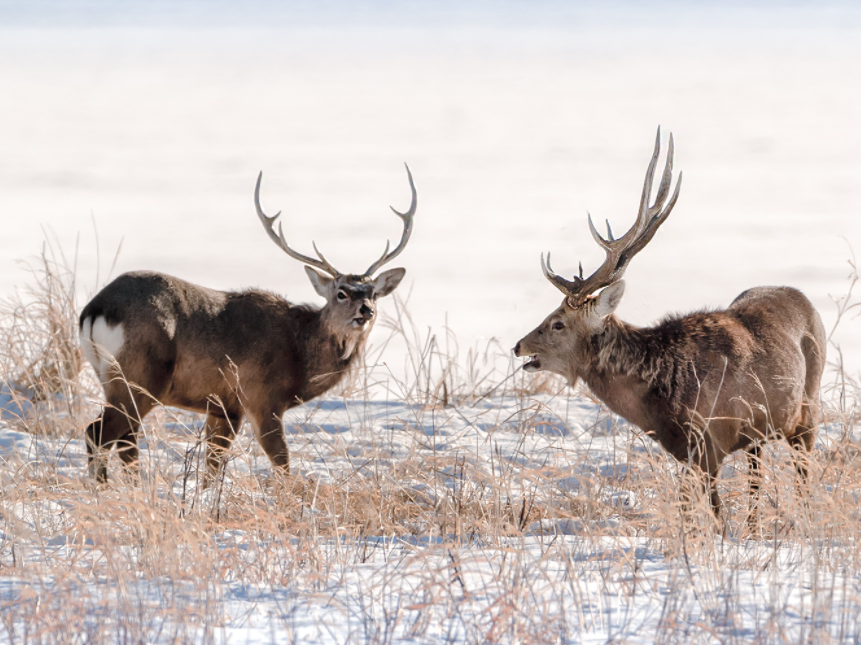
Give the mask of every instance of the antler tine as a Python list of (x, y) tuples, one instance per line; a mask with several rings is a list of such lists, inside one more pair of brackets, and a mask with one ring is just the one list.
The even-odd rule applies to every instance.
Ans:
[[(320, 260), (324, 266), (319, 266), (324, 270), (334, 277), (341, 275), (326, 259), (316, 246), (316, 244), (312, 239), (312, 247)], [(283, 241), (283, 234), (282, 234), (281, 237)], [(279, 226), (279, 233), (281, 232)]]
[(266, 216), (260, 205), (259, 196), (260, 188), (262, 180), (262, 170), (258, 176), (254, 193), (255, 205), (258, 216), (263, 224), (268, 236), (277, 244), (280, 246), (280, 241), (278, 236), (273, 229), (274, 224), (281, 214), (280, 211), (271, 217)]
[(274, 229), (274, 225), (281, 214), (280, 211), (271, 217), (266, 216), (261, 207), (259, 196), (262, 179), (262, 170), (258, 176), (254, 196), (256, 211), (269, 237), (286, 253), (291, 257), (304, 263), (317, 268), (336, 278), (341, 275), (323, 256), (313, 243), (314, 249), (320, 259), (319, 260), (309, 257), (297, 252), (290, 248), (284, 236), (282, 224), (278, 222), (278, 232), (276, 233)]
[[(632, 257), (648, 244), (661, 224), (666, 220), (673, 208), (678, 197), (683, 173), (679, 173), (674, 194), (665, 207), (664, 203), (669, 193), (672, 177), (674, 146), (673, 134), (670, 133), (665, 166), (654, 204), (649, 207), (647, 189), (650, 189), (653, 182), (655, 164), (651, 162), (647, 172), (644, 187), (643, 200), (636, 227), (639, 231), (620, 253), (617, 267), (624, 272), (625, 267)], [(659, 140), (652, 161), (656, 161), (659, 151)]]
[[(591, 218), (591, 214), (587, 212), (587, 215), (590, 232), (592, 236), (596, 243), (604, 249), (609, 252), (611, 247), (608, 241), (603, 239), (597, 230)], [(608, 224), (608, 230), (609, 228), (609, 222)], [(612, 234), (610, 237), (612, 238)]]
[(669, 141), (666, 162), (656, 198), (651, 210), (660, 210), (661, 206), (666, 199), (669, 192), (671, 182), (673, 165), (674, 145), (672, 132), (669, 137)]
[(387, 239), (386, 247), (382, 256), (368, 268), (364, 275), (370, 276), (385, 264), (393, 259), (402, 252), (410, 238), (417, 206), (417, 193), (411, 172), (406, 162), (405, 167), (407, 172), (411, 193), (411, 204), (407, 212), (402, 213), (390, 206), (391, 210), (403, 221), (404, 228), (401, 239), (397, 247), (390, 253), (390, 243)]
[(677, 180), (676, 187), (672, 196), (665, 208), (652, 218), (643, 234), (627, 249), (621, 255), (619, 264), (626, 265), (634, 255), (647, 245), (654, 235), (657, 230), (668, 217), (674, 207), (679, 195), (680, 188), (682, 181), (683, 173), (680, 172)]
[(651, 192), (654, 174), (660, 152), (660, 126), (658, 126), (654, 150), (647, 169), (640, 205), (639, 213), (637, 221), (631, 230), (644, 228), (644, 216), (649, 207), (649, 203), (651, 196)]
[(590, 214), (589, 219), (590, 232), (597, 243), (609, 253), (614, 248), (624, 248), (641, 235), (648, 225), (650, 215), (652, 210), (664, 200), (669, 187), (672, 169), (672, 155), (673, 147), (671, 134), (667, 161), (655, 205), (650, 208), (649, 204), (654, 175), (660, 152), (660, 126), (658, 128), (654, 151), (647, 169), (637, 220), (625, 234), (615, 239), (613, 237), (609, 222), (607, 220), (608, 235), (610, 239), (606, 240), (601, 237), (593, 223)]
[(651, 191), (660, 151), (660, 127), (658, 127), (657, 136), (654, 150), (646, 173), (637, 220), (628, 232), (618, 240), (625, 242), (619, 246), (627, 247), (634, 243), (650, 225), (656, 214), (660, 212), (663, 204), (669, 192), (672, 177), (674, 145), (671, 132), (665, 166), (654, 204), (650, 205)]
[(570, 297), (576, 294), (582, 281), (575, 276), (574, 281), (570, 281), (554, 273), (550, 265), (550, 253), (548, 252), (546, 262), (543, 253), (541, 255), (541, 265), (544, 276), (565, 295)]
[(543, 255), (541, 260), (545, 276), (558, 288), (567, 294), (572, 305), (581, 304), (592, 293), (621, 279), (630, 260), (649, 243), (657, 230), (669, 216), (678, 198), (683, 174), (679, 173), (674, 193), (668, 202), (666, 201), (672, 181), (674, 145), (672, 134), (670, 135), (666, 162), (654, 204), (650, 205), (651, 190), (660, 150), (660, 127), (658, 129), (654, 151), (647, 169), (638, 215), (634, 225), (621, 237), (614, 239), (608, 222), (608, 239), (601, 238), (589, 214), (588, 221), (590, 231), (596, 242), (605, 250), (606, 258), (602, 265), (586, 279), (578, 278), (571, 282), (553, 274), (548, 265), (544, 267)]

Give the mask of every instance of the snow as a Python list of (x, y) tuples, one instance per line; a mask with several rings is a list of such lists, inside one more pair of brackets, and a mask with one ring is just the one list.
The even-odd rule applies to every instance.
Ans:
[[(3, 534), (0, 538), (0, 599), (6, 635), (21, 634), (33, 620), (29, 612), (41, 602), (41, 615), (63, 614), (63, 604), (74, 598), (74, 629), (103, 639), (129, 633), (146, 642), (377, 642), (707, 642), (856, 642), (861, 635), (861, 569), (847, 565), (856, 558), (854, 539), (776, 535), (757, 540), (744, 537), (737, 506), (730, 536), (692, 530), (680, 550), (659, 529), (661, 496), (679, 491), (657, 491), (644, 465), (669, 464), (661, 477), (672, 476), (673, 466), (653, 443), (588, 399), (566, 389), (557, 394), (521, 395), (511, 388), (479, 401), (467, 399), (444, 408), (394, 401), (325, 397), (285, 415), (293, 468), (317, 488), (398, 477), (397, 488), (432, 507), (481, 485), (503, 487), (513, 502), (555, 491), (594, 503), (593, 516), (544, 518), (527, 523), (522, 532), (453, 537), (418, 519), (412, 533), (356, 535), (345, 527), (342, 537), (260, 531), (241, 523), (214, 531), (200, 543), (186, 537), (159, 547), (159, 560), (184, 562), (172, 576), (150, 561), (147, 529), (117, 526), (122, 533), (108, 537), (71, 519), (78, 507), (125, 499), (124, 484), (102, 490), (72, 485), (64, 495), (62, 482), (85, 481), (86, 454), (81, 438), (32, 436), (6, 425), (0, 427), (0, 454), (7, 491), (14, 472), (50, 472), (59, 485), (47, 501), (31, 491), (33, 502), (3, 500)], [(211, 511), (240, 490), (247, 475), (269, 487), (270, 468), (247, 428), (242, 432), (221, 491), (197, 490), (186, 475), (187, 455), (194, 452), (201, 419), (173, 409), (147, 419), (139, 498), (184, 499)], [(823, 431), (816, 447), (822, 454), (842, 438), (835, 426)], [(399, 466), (408, 460), (437, 469), (405, 475)], [(105, 575), (105, 559), (115, 559), (125, 576)], [(731, 488), (738, 475), (728, 465), (722, 482)], [(312, 503), (308, 517), (326, 515)], [(38, 581), (16, 572), (42, 572)], [(636, 522), (647, 529), (630, 532)]]
[(33, 406), (28, 397), (29, 393), (25, 391), (21, 391), (11, 387), (5, 382), (0, 385), (0, 418), (5, 419), (19, 419), (23, 418), (32, 412)]

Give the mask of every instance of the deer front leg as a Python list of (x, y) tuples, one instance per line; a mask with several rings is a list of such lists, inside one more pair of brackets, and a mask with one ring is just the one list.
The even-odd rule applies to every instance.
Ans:
[(240, 423), (242, 415), (220, 412), (209, 412), (206, 423), (207, 461), (207, 479), (215, 479), (221, 474), (227, 455)]
[(725, 455), (718, 449), (709, 433), (709, 428), (707, 424), (704, 428), (694, 426), (688, 438), (689, 444), (689, 462), (693, 466), (692, 471), (697, 471), (705, 477), (702, 483), (705, 492), (708, 497), (713, 514), (716, 520), (721, 520), (721, 502), (717, 488), (717, 479), (722, 461)]
[(748, 524), (753, 531), (758, 527), (758, 508), (760, 495), (761, 479), (761, 451), (762, 447), (760, 443), (754, 442), (747, 450), (749, 465), (749, 507)]
[(285, 474), (289, 474), (289, 451), (285, 439), (280, 414), (274, 410), (251, 415), (251, 419), (258, 441), (274, 466), (279, 469)]

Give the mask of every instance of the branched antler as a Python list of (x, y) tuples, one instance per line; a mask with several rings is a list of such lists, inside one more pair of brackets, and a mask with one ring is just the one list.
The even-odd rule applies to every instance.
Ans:
[(381, 258), (371, 265), (365, 273), (369, 277), (385, 264), (401, 253), (405, 247), (411, 235), (415, 213), (417, 206), (417, 194), (411, 173), (407, 164), (405, 164), (411, 191), (411, 205), (406, 213), (401, 213), (392, 207), (390, 207), (395, 214), (402, 219), (404, 226), (401, 240), (396, 249), (389, 254), (390, 243), (387, 239), (385, 250)]
[(256, 209), (258, 216), (263, 224), (266, 231), (270, 238), (286, 253), (291, 257), (311, 266), (318, 268), (335, 278), (341, 275), (325, 258), (317, 248), (315, 243), (312, 242), (312, 246), (319, 259), (319, 260), (301, 254), (290, 248), (284, 236), (283, 231), (282, 224), (278, 223), (278, 232), (276, 233), (274, 229), (274, 224), (281, 214), (280, 211), (271, 217), (266, 216), (262, 209), (260, 204), (259, 195), (262, 178), (262, 170), (257, 179), (254, 196)]
[(549, 253), (546, 262), (542, 253), (541, 260), (544, 276), (567, 296), (570, 306), (579, 306), (593, 293), (621, 279), (631, 259), (648, 244), (657, 230), (669, 216), (678, 198), (682, 177), (681, 171), (671, 198), (667, 202), (672, 178), (674, 146), (672, 134), (670, 136), (666, 164), (654, 203), (649, 207), (654, 173), (660, 151), (660, 127), (658, 129), (654, 152), (647, 170), (638, 216), (634, 224), (622, 237), (614, 239), (610, 225), (607, 221), (608, 239), (600, 236), (589, 214), (588, 219), (590, 231), (596, 242), (605, 250), (606, 256), (604, 263), (588, 278), (583, 278), (581, 264), (579, 277), (569, 280), (555, 274), (550, 266)]
[[(254, 196), (256, 211), (269, 237), (286, 253), (291, 257), (323, 271), (336, 278), (342, 275), (325, 258), (312, 241), (312, 246), (319, 260), (300, 253), (290, 248), (283, 233), (282, 223), (278, 222), (278, 230), (276, 234), (274, 226), (281, 213), (280, 211), (271, 217), (265, 215), (260, 204), (259, 196), (262, 177), (262, 170), (257, 179)], [(393, 259), (403, 251), (411, 235), (417, 204), (417, 193), (409, 167), (405, 164), (407, 172), (412, 196), (411, 205), (406, 213), (401, 213), (392, 207), (392, 211), (401, 218), (404, 224), (404, 228), (401, 240), (393, 252), (389, 252), (390, 246), (388, 240), (383, 255), (365, 272), (364, 276), (370, 276), (386, 263)]]

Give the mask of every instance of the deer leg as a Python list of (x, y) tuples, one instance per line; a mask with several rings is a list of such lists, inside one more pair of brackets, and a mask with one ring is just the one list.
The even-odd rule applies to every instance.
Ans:
[(798, 490), (798, 495), (805, 501), (810, 491), (806, 490), (808, 482), (808, 467), (807, 462), (814, 443), (814, 432), (810, 428), (799, 425), (796, 429), (796, 434), (789, 439), (789, 444), (792, 449), (792, 459), (797, 475), (796, 485)]
[(699, 471), (705, 475), (705, 491), (709, 497), (711, 507), (715, 518), (720, 518), (721, 502), (718, 494), (716, 482), (723, 456), (718, 451), (711, 440), (710, 436), (703, 430), (699, 430), (691, 438), (696, 441), (693, 455)]
[(714, 516), (719, 518), (721, 505), (716, 486), (716, 474), (708, 472), (695, 463), (685, 466), (685, 479), (681, 488), (682, 508), (686, 514), (692, 514), (695, 508), (695, 502), (700, 495), (704, 495), (708, 497)]
[(758, 526), (758, 510), (761, 482), (761, 453), (762, 447), (760, 443), (754, 442), (747, 450), (749, 466), (749, 508), (748, 523), (752, 530)]
[(207, 478), (216, 478), (222, 471), (226, 457), (239, 426), (241, 418), (240, 414), (230, 414), (219, 411), (209, 413), (206, 424), (207, 458)]
[(261, 414), (252, 415), (252, 421), (260, 444), (274, 466), (289, 475), (289, 452), (284, 435), (280, 415), (276, 412), (271, 410)]
[(89, 473), (91, 477), (102, 483), (107, 482), (107, 459), (108, 453), (113, 446), (119, 444), (118, 453), (124, 464), (133, 468), (137, 462), (138, 452), (136, 438), (136, 434), (141, 422), (136, 414), (127, 414), (124, 409), (118, 409), (111, 407), (106, 407), (101, 416), (90, 424), (86, 430)]
[(808, 461), (814, 446), (816, 423), (820, 413), (817, 401), (818, 397), (818, 380), (814, 385), (817, 389), (817, 398), (805, 398), (800, 407), (800, 418), (795, 426), (793, 435), (788, 440), (791, 450), (793, 464), (797, 474), (796, 483), (797, 492), (804, 505), (807, 501), (810, 493), (808, 485)]
[(721, 515), (721, 501), (717, 489), (717, 473), (708, 472), (707, 475), (707, 484), (711, 508), (715, 517), (719, 519)]
[(141, 392), (132, 392), (125, 383), (111, 384), (108, 399), (108, 404), (103, 410), (102, 415), (90, 424), (86, 430), (89, 472), (91, 477), (102, 483), (107, 482), (107, 454), (114, 445), (118, 445), (118, 453), (125, 466), (136, 470), (138, 456), (137, 433), (143, 417), (154, 407), (154, 403), (150, 397)]
[(86, 436), (86, 445), (88, 456), (88, 468), (90, 477), (104, 484), (107, 478), (106, 456), (102, 454), (105, 415), (110, 409), (104, 409), (102, 415), (88, 425), (85, 432)]
[(133, 476), (137, 477), (138, 473), (138, 462), (139, 452), (136, 432), (138, 428), (133, 431), (129, 431), (115, 442), (117, 447), (117, 453), (124, 465)]

